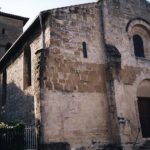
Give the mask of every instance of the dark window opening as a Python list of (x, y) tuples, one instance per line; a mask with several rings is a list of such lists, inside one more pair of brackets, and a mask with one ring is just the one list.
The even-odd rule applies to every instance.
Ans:
[(143, 137), (147, 138), (150, 137), (150, 97), (138, 97), (138, 103), (139, 113), (141, 128)]
[(7, 87), (7, 74), (6, 70), (4, 70), (2, 76), (2, 105), (3, 107), (6, 103)]
[(12, 44), (11, 43), (7, 43), (5, 47), (5, 51), (6, 51), (10, 48)]
[(87, 55), (87, 49), (86, 42), (81, 43), (83, 44), (83, 57), (85, 58), (89, 57)]
[(24, 88), (26, 88), (31, 85), (31, 50), (29, 46), (26, 46), (24, 50)]
[(136, 57), (145, 57), (144, 54), (144, 49), (143, 42), (142, 38), (138, 35), (134, 35), (133, 38), (134, 49), (134, 53)]
[(5, 32), (5, 28), (2, 28), (2, 33), (4, 36)]

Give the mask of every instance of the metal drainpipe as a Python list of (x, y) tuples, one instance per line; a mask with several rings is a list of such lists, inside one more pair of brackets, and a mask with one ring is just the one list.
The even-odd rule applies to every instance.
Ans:
[(45, 43), (44, 38), (45, 40), (44, 35), (43, 23), (42, 14), (44, 13), (40, 12), (39, 16), (40, 26), (41, 30), (42, 44), (42, 49), (46, 48), (45, 47)]
[(140, 133), (141, 130), (139, 126), (136, 138), (133, 144), (133, 148), (136, 146)]
[[(99, 0), (97, 3), (99, 4), (99, 11), (100, 25), (99, 25), (101, 37), (101, 43), (104, 51), (105, 57), (106, 60), (107, 54), (106, 56), (106, 51), (105, 44), (106, 46), (105, 36), (104, 23), (104, 18), (103, 9), (103, 5), (104, 1), (103, 0)], [(108, 62), (107, 61), (107, 60), (104, 61)], [(111, 130), (110, 131), (111, 133)]]
[(40, 26), (41, 32), (41, 37), (42, 41), (41, 45), (42, 45), (40, 49), (36, 52), (37, 58), (37, 63), (39, 67), (36, 66), (36, 70), (38, 67), (38, 71), (39, 73), (37, 75), (37, 79), (38, 77), (37, 81), (39, 82), (35, 83), (35, 87), (36, 91), (35, 98), (36, 102), (35, 102), (36, 118), (36, 124), (37, 140), (37, 149), (40, 150), (41, 138), (41, 86), (42, 88), (41, 84), (42, 86), (41, 82), (42, 84), (43, 71), (41, 67), (42, 67), (43, 60), (45, 45), (44, 31), (43, 24), (42, 12), (40, 12), (39, 17)]
[[(100, 0), (97, 2), (99, 5), (100, 10), (99, 8), (100, 20), (100, 31), (102, 39), (101, 37), (102, 42), (101, 40), (103, 48), (105, 54), (105, 58), (107, 58), (106, 49), (105, 44), (106, 46), (105, 34), (104, 19), (104, 11), (103, 13), (104, 9), (103, 11), (104, 0)], [(119, 145), (121, 142), (121, 138), (119, 134)], [(107, 60), (108, 59), (105, 60), (108, 64)]]

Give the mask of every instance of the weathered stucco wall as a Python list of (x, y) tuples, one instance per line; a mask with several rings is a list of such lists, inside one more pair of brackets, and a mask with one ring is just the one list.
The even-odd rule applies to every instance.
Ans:
[[(139, 131), (140, 126), (138, 110), (137, 103), (137, 90), (139, 85), (142, 80), (146, 79), (150, 79), (150, 67), (149, 69), (150, 62), (149, 57), (150, 49), (148, 44), (144, 43), (144, 47), (146, 50), (145, 54), (146, 54), (145, 58), (137, 58), (134, 53), (134, 48), (132, 36), (137, 32), (139, 35), (140, 31), (132, 31), (134, 30), (129, 31), (130, 29), (137, 25), (142, 28), (146, 28), (148, 34), (150, 17), (149, 10), (149, 5), (144, 1), (137, 0), (129, 1), (125, 1), (121, 0), (119, 1), (105, 1), (103, 7), (104, 5), (104, 19), (105, 39), (106, 43), (114, 45), (118, 49), (121, 54), (121, 68), (117, 75), (114, 79), (115, 94), (115, 98), (117, 110), (117, 117), (123, 119), (122, 122), (119, 119), (118, 122), (120, 128), (121, 142), (124, 144), (135, 142), (137, 136)], [(149, 42), (149, 35), (145, 37), (146, 41), (143, 42)], [(142, 135), (140, 135), (139, 142), (142, 142)], [(129, 24), (129, 29), (126, 29)], [(138, 19), (135, 22), (134, 19)], [(131, 21), (134, 23), (128, 23)]]
[[(27, 104), (28, 106), (25, 106), (29, 109), (24, 108), (25, 105), (24, 104), (26, 99), (28, 99), (27, 96), (22, 90), (23, 63), (23, 55), (22, 55), (16, 60), (15, 60), (13, 64), (8, 68), (7, 72), (7, 79), (8, 83), (7, 88), (7, 95), (6, 97), (7, 105), (1, 109), (1, 114), (2, 112), (1, 119), (1, 120), (5, 120), (10, 121), (14, 120), (14, 121), (18, 119), (18, 117), (22, 120), (26, 120), (26, 122), (31, 122), (32, 115), (30, 118), (28, 114), (28, 113), (30, 110), (30, 108), (31, 107), (28, 107), (31, 104)], [(0, 57), (2, 57), (6, 51), (6, 47), (9, 48), (9, 47), (5, 46), (9, 43), (11, 43), (12, 44), (19, 36), (22, 33), (23, 29), (23, 21), (12, 18), (1, 16), (0, 17)], [(2, 101), (5, 101), (3, 96), (3, 99), (2, 96), (2, 89), (3, 83), (2, 79), (0, 84), (1, 92), (0, 97), (1, 95), (0, 102), (1, 100), (0, 104), (2, 105)], [(17, 111), (19, 112), (21, 113), (17, 113)], [(25, 110), (22, 112), (20, 111)]]
[[(99, 9), (98, 5), (93, 3), (94, 4), (88, 4), (52, 10), (50, 12), (50, 45), (47, 51), (46, 60), (45, 86), (42, 90), (41, 110), (42, 114), (42, 126), (43, 142), (47, 144), (53, 142), (68, 142), (72, 148), (78, 148), (92, 146), (92, 141), (96, 141), (99, 145), (110, 142), (109, 139), (110, 134), (109, 131), (109, 125), (108, 108), (106, 95), (105, 76), (105, 52), (104, 54), (99, 25), (100, 21), (99, 14)], [(83, 51), (82, 42), (86, 42), (87, 46), (87, 52), (88, 58), (83, 58)]]
[(29, 89), (23, 90), (23, 54), (17, 58), (14, 62), (14, 63), (10, 65), (7, 69), (7, 78), (6, 103), (3, 107), (1, 114), (1, 117), (2, 121), (21, 121), (28, 125), (34, 124), (34, 92), (31, 86), (27, 88)]
[[(110, 1), (105, 1), (104, 6), (104, 20), (105, 36), (105, 40), (107, 44), (111, 44), (116, 46), (120, 52), (121, 53), (122, 61), (121, 59), (122, 68), (130, 66), (135, 67), (140, 67), (142, 68), (143, 66), (148, 67), (147, 61), (142, 61), (142, 59), (136, 59), (134, 53), (134, 48), (133, 44), (132, 37), (130, 37), (131, 32), (130, 34), (127, 30), (128, 23), (132, 20), (136, 18), (140, 18), (139, 21), (135, 22), (139, 25), (144, 26), (147, 28), (147, 23), (143, 23), (142, 19), (148, 22), (150, 21), (149, 18), (149, 8), (144, 1), (136, 0), (128, 2), (122, 1), (124, 0), (119, 0), (118, 3), (112, 0), (109, 2)], [(131, 24), (132, 29), (133, 27), (136, 24)]]
[[(4, 121), (21, 121), (25, 123), (27, 125), (34, 125), (35, 123), (35, 111), (34, 107), (35, 107), (34, 95), (36, 91), (35, 87), (35, 83), (38, 79), (35, 79), (36, 71), (37, 71), (35, 67), (37, 62), (36, 57), (36, 51), (40, 49), (42, 44), (41, 43), (40, 33), (38, 29), (37, 30), (32, 38), (28, 38), (28, 42), (27, 40), (22, 48), (21, 52), (17, 53), (16, 55), (18, 56), (17, 59), (14, 55), (14, 57), (11, 64), (7, 67), (7, 89), (6, 94), (7, 92), (6, 99), (6, 103), (3, 107), (1, 111), (1, 120)], [(25, 80), (24, 76), (26, 75), (26, 72), (24, 72), (24, 60), (24, 50), (26, 50), (26, 45), (29, 45), (31, 52), (31, 85), (27, 87), (24, 86)]]
[[(72, 149), (99, 149), (109, 144), (109, 147), (114, 142), (119, 145), (123, 145), (125, 150), (129, 150), (134, 144), (139, 131), (140, 125), (137, 100), (137, 96), (149, 97), (148, 91), (142, 88), (149, 89), (150, 70), (149, 66), (150, 64), (149, 55), (150, 57), (149, 45), (146, 41), (150, 41), (149, 29), (150, 31), (149, 18), (149, 5), (145, 1), (137, 0), (132, 0), (128, 1), (120, 0), (116, 1), (112, 0), (107, 0), (102, 3), (102, 0), (99, 4), (93, 3), (50, 10), (43, 13), (43, 25), (40, 30), (35, 30), (24, 44), (29, 44), (31, 48), (32, 69), (32, 85), (24, 90), (23, 81), (23, 70), (24, 66), (23, 53), (17, 57), (7, 69), (7, 97), (6, 104), (2, 110), (2, 118), (9, 120), (19, 119), (24, 121), (28, 124), (34, 124), (34, 116), (40, 128), (41, 143), (46, 145), (59, 142), (66, 142), (70, 144)], [(133, 35), (137, 33), (142, 35), (144, 42), (145, 58), (134, 57)], [(108, 56), (106, 44), (112, 46), (112, 51), (120, 50), (121, 57), (116, 55)], [(84, 57), (83, 50), (83, 42), (86, 42), (87, 58)], [(142, 144), (143, 140), (141, 130), (138, 139), (138, 143)], [(43, 29), (43, 34), (39, 33)]]

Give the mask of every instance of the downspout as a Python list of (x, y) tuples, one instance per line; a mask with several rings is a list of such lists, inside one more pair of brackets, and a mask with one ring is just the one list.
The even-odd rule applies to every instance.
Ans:
[[(117, 127), (119, 131), (117, 116), (117, 109), (115, 104), (115, 100), (114, 96), (111, 95), (114, 95), (114, 82), (113, 75), (111, 69), (111, 62), (109, 62), (107, 53), (106, 44), (105, 35), (105, 31), (104, 18), (105, 20), (104, 13), (104, 9), (103, 11), (104, 5), (104, 0), (100, 0), (98, 1), (99, 7), (99, 11), (100, 23), (100, 27), (101, 41), (102, 47), (104, 51), (105, 56), (106, 68), (106, 82), (108, 102), (109, 111), (110, 129), (109, 131), (111, 134), (110, 140), (111, 139), (113, 143), (111, 143), (117, 146), (117, 147), (119, 146), (120, 148), (121, 140), (120, 135), (118, 130), (117, 133), (112, 132), (112, 130), (116, 128)], [(114, 114), (112, 114), (111, 109), (112, 102), (113, 102), (115, 106), (113, 107), (115, 107)], [(116, 123), (114, 125), (112, 122), (112, 118), (115, 119)]]
[(105, 43), (106, 45), (105, 38), (105, 33), (104, 24), (104, 20), (103, 7), (103, 2), (104, 4), (103, 0), (99, 1), (101, 0), (98, 1), (99, 6), (100, 10), (99, 8), (100, 22), (100, 27), (99, 25), (100, 29), (101, 36), (102, 38), (101, 37), (102, 43), (104, 50), (105, 52)]
[(41, 11), (38, 18), (39, 19), (41, 34), (41, 48), (39, 49), (35, 52), (36, 58), (35, 71), (35, 86), (34, 84), (35, 88), (34, 87), (35, 91), (35, 123), (36, 127), (37, 141), (37, 149), (40, 150), (41, 144), (42, 143), (41, 124), (42, 117), (41, 116), (41, 102), (42, 98), (41, 94), (41, 90), (43, 87), (44, 82), (43, 79), (44, 71), (43, 67), (45, 51), (45, 37), (44, 32), (43, 19), (43, 15), (42, 17), (43, 13)]
[(42, 45), (42, 49), (45, 49), (45, 39), (44, 32), (43, 21), (42, 14), (44, 13), (40, 12), (39, 17), (40, 25), (41, 31)]
[[(104, 4), (103, 5), (104, 1), (103, 0), (99, 0), (98, 2), (99, 6), (99, 19), (100, 25), (99, 26), (101, 39), (101, 43), (103, 51), (105, 55), (105, 60), (106, 64), (107, 62), (106, 47), (104, 46), (106, 45), (105, 36), (104, 21), (103, 7), (105, 6), (103, 6)], [(109, 120), (112, 120), (110, 118), (109, 116)], [(110, 128), (109, 131), (110, 132), (111, 132)], [(109, 106), (109, 101), (108, 104)], [(111, 134), (112, 136), (112, 133)]]

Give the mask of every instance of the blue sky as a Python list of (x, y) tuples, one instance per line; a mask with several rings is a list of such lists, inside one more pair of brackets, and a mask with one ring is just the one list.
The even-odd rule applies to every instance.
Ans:
[(0, 4), (1, 10), (2, 11), (6, 12), (23, 16), (29, 17), (31, 18), (37, 16), (40, 11), (48, 9), (60, 7), (72, 5), (77, 4), (79, 4), (91, 2), (95, 2), (98, 0), (0, 0)]
[(40, 11), (49, 9), (54, 8), (66, 6), (78, 4), (93, 2), (97, 2), (97, 0), (0, 0), (0, 3), (1, 11), (14, 14), (31, 18), (28, 24), (27, 23), (27, 27), (39, 13)]
[(98, 0), (0, 0), (0, 7), (2, 7), (1, 11), (3, 11), (25, 16), (30, 17), (37, 15), (39, 11), (47, 9), (55, 8), (65, 6), (77, 4), (83, 3), (94, 2)]
[(77, 4), (87, 3), (91, 2), (95, 2), (98, 0), (0, 0), (0, 3), (1, 11), (14, 14), (31, 18), (29, 23), (28, 24), (33, 21), (33, 19), (37, 16), (40, 11), (49, 9), (54, 8), (66, 6)]

